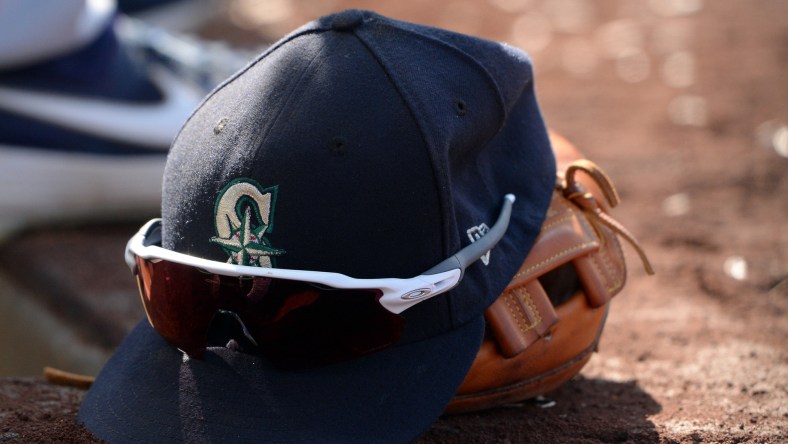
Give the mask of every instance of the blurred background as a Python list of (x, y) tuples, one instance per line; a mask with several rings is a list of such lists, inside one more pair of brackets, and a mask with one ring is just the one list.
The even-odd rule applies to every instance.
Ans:
[[(501, 41), (525, 49), (535, 61), (537, 91), (548, 126), (567, 137), (612, 177), (624, 202), (613, 214), (641, 240), (657, 269), (657, 277), (646, 278), (631, 251), (629, 285), (614, 303), (601, 349), (570, 389), (579, 394), (617, 389), (616, 398), (650, 435), (679, 440), (689, 437), (739, 436), (755, 440), (785, 437), (788, 414), (788, 279), (788, 33), (788, 2), (781, 0), (442, 0), (411, 2), (399, 0), (227, 0), (135, 1), (120, 1), (120, 8), (140, 22), (176, 37), (186, 52), (197, 47), (218, 47), (244, 62), (293, 29), (321, 15), (348, 8), (371, 9), (388, 16)], [(0, 376), (40, 375), (43, 365), (95, 375), (124, 334), (143, 317), (134, 282), (122, 258), (126, 241), (158, 207), (155, 201), (148, 209), (109, 223), (88, 216), (40, 221), (5, 232), (0, 243)]]

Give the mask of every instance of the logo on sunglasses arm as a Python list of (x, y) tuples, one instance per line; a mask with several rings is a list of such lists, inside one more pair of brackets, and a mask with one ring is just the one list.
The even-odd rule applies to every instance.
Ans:
[(229, 257), (227, 262), (232, 264), (266, 267), (273, 267), (273, 257), (285, 254), (284, 250), (271, 247), (266, 235), (270, 233), (273, 227), (273, 218), (278, 186), (263, 188), (254, 180), (242, 178), (232, 181), (222, 190), (216, 202), (214, 211), (216, 234), (209, 241), (220, 245)]
[[(480, 239), (489, 232), (490, 228), (484, 223), (480, 224), (480, 225), (469, 228), (466, 232), (471, 242), (474, 242)], [(490, 251), (487, 251), (480, 259), (485, 266), (489, 265), (490, 257)]]

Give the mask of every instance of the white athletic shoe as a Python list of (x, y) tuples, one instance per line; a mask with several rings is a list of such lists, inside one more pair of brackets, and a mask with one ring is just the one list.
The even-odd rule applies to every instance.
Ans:
[[(143, 218), (160, 213), (161, 182), (167, 152), (172, 140), (186, 119), (210, 89), (244, 65), (253, 55), (221, 46), (183, 40), (130, 19), (121, 19), (100, 41), (76, 56), (83, 58), (102, 53), (108, 46), (110, 51), (124, 48), (124, 65), (112, 72), (127, 74), (125, 81), (144, 86), (145, 98), (124, 97), (123, 83), (113, 84), (100, 79), (96, 82), (59, 82), (58, 75), (46, 77), (48, 68), (61, 69), (63, 61), (0, 74), (0, 238), (21, 227), (77, 220), (109, 220), (123, 218)], [(102, 83), (104, 90), (98, 91), (92, 86)]]

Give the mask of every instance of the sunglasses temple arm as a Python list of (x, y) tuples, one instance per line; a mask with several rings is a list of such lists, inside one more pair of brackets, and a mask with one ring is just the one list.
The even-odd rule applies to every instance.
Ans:
[(136, 265), (135, 257), (137, 253), (133, 250), (132, 246), (138, 243), (141, 245), (153, 245), (161, 243), (161, 218), (156, 218), (149, 221), (127, 242), (124, 254), (125, 261), (128, 267), (134, 272)]
[(124, 254), (124, 259), (127, 265), (133, 273), (136, 267), (135, 255), (132, 251), (131, 246), (135, 239), (139, 235), (134, 235), (136, 236), (131, 238), (127, 243)]
[(507, 230), (511, 216), (512, 206), (516, 197), (512, 194), (507, 194), (504, 199), (504, 203), (499, 216), (492, 228), (484, 236), (457, 252), (454, 256), (450, 257), (423, 273), (425, 275), (431, 275), (455, 269), (460, 269), (463, 274), (466, 268), (476, 261), (493, 248), (501, 239)]

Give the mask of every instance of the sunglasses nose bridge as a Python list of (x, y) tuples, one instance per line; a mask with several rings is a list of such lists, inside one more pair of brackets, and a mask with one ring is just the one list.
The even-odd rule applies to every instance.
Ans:
[(216, 313), (227, 316), (237, 322), (237, 323), (241, 328), (242, 332), (246, 339), (250, 341), (255, 347), (259, 346), (257, 342), (249, 330), (246, 324), (240, 315), (234, 311), (230, 310), (220, 309)]

